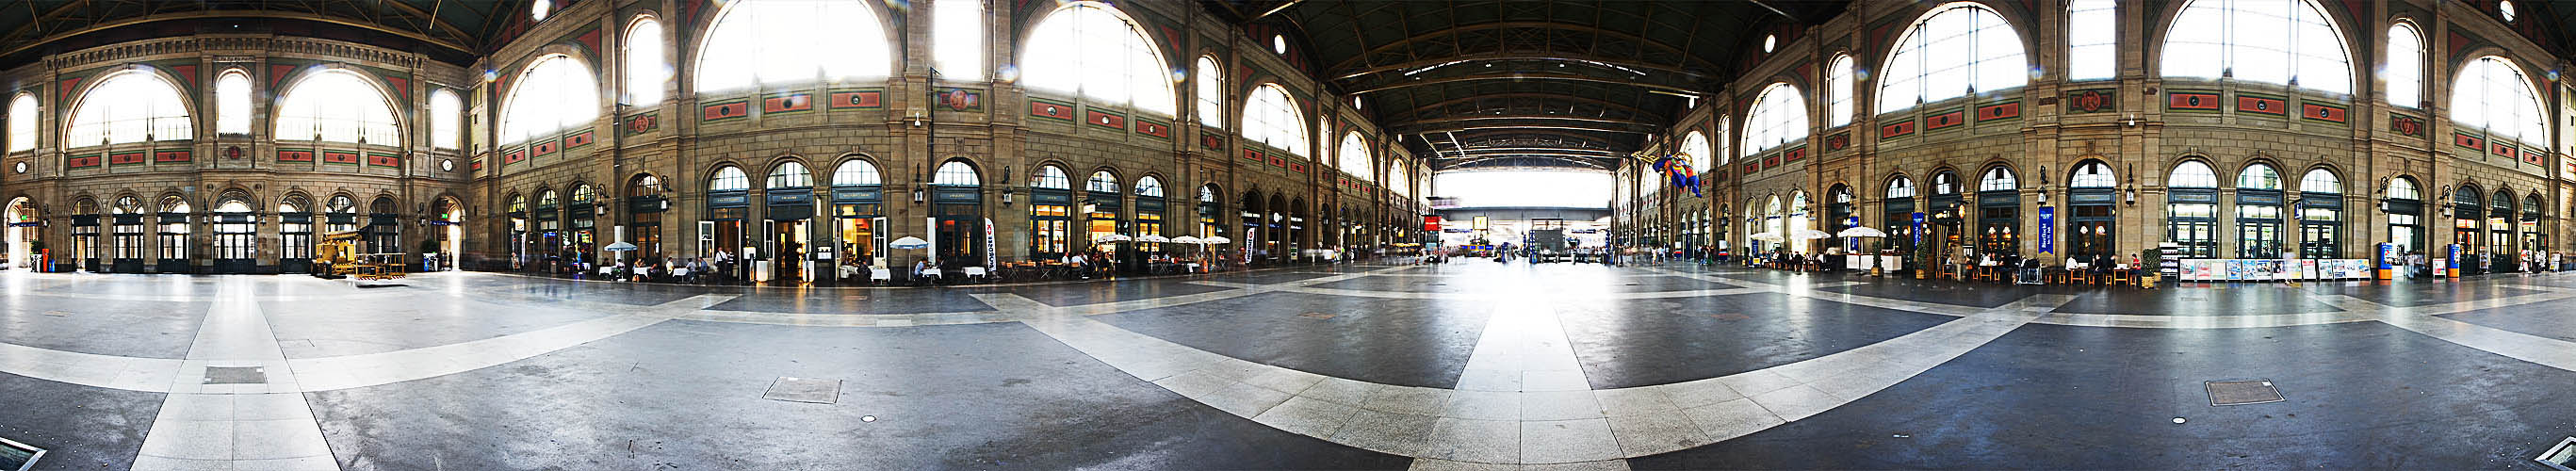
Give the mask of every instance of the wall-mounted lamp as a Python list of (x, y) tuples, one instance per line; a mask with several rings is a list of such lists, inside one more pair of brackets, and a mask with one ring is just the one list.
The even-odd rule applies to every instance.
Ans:
[(915, 204), (926, 202), (925, 192), (922, 186), (916, 185), (911, 191), (912, 200)]
[(1006, 207), (1013, 204), (1013, 191), (1009, 188), (1006, 187), (1001, 194), (1001, 201)]
[(2050, 203), (2050, 197), (2048, 191), (2042, 190), (2038, 195), (2038, 206), (2048, 206)]
[(2122, 121), (2125, 127), (2137, 127), (2140, 123), (2140, 119), (2135, 113), (2130, 113)]
[(2133, 186), (2125, 189), (2125, 203), (2131, 206), (2135, 206), (2137, 202), (2137, 189)]

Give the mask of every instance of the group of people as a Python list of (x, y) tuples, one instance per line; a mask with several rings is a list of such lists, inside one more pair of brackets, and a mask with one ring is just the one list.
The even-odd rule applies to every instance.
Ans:
[[(2522, 251), (2515, 255), (2498, 255), (2488, 251), (2482, 250), (2464, 254), (2457, 264), (2461, 275), (2473, 275), (2503, 273), (2520, 273), (2527, 274), (2563, 270), (2557, 265), (2557, 258), (2548, 252), (2534, 251)], [(2391, 265), (2401, 267), (2400, 271), (2410, 278), (2424, 278), (2436, 276), (2433, 271), (2438, 268), (2430, 265), (2432, 260), (2423, 251), (2410, 251), (2395, 259), (2389, 261)], [(2450, 264), (2447, 260), (2441, 268), (2446, 270)]]
[(738, 265), (730, 252), (720, 250), (711, 257), (688, 258), (684, 257), (672, 257), (664, 254), (634, 261), (620, 260), (596, 268), (595, 275), (607, 280), (624, 281), (703, 284), (733, 283), (739, 280)]

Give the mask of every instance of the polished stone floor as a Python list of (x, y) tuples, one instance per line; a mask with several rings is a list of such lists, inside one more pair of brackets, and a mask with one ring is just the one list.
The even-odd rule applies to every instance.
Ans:
[[(2157, 290), (1990, 285), (1688, 266), (1521, 265), (1475, 260), (1436, 266), (1344, 265), (1179, 278), (934, 289), (787, 289), (624, 284), (471, 273), (418, 274), (386, 288), (292, 276), (197, 277), (0, 272), (0, 437), (51, 450), (38, 469), (1593, 469), (1824, 468), (2269, 469), (2282, 468), (2519, 469), (2576, 427), (2576, 275), (2496, 276), (2457, 281), (2172, 286)], [(2206, 381), (2269, 381), (2282, 401), (2215, 406)]]

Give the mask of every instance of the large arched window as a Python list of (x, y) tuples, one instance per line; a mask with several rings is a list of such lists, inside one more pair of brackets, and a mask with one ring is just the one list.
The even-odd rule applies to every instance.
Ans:
[(2066, 28), (2068, 36), (2068, 80), (2097, 80), (2114, 78), (2117, 72), (2117, 3), (2112, 0), (2076, 0), (2069, 3)]
[(1391, 161), (1387, 185), (1389, 191), (1399, 196), (1408, 197), (1412, 196), (1412, 189), (1413, 171), (1410, 163), (1404, 160), (1398, 159)]
[(7, 151), (12, 152), (30, 151), (35, 147), (37, 139), (37, 124), (42, 119), (39, 115), (37, 101), (32, 93), (22, 93), (15, 96), (9, 105), (7, 117), (8, 134)]
[(1134, 22), (1107, 4), (1084, 0), (1058, 8), (1029, 31), (1021, 60), (1021, 82), (1029, 88), (1067, 93), (1079, 92), (1083, 96), (1169, 116), (1177, 105), (1172, 84), (1172, 72), (1143, 31)]
[(934, 66), (942, 76), (953, 80), (976, 81), (983, 78), (983, 55), (987, 53), (984, 43), (984, 28), (983, 0), (937, 0), (931, 4), (932, 16)]
[(1747, 121), (1748, 128), (1744, 135), (1744, 150), (1749, 153), (1756, 153), (1773, 149), (1789, 142), (1804, 139), (1809, 132), (1809, 121), (1803, 97), (1797, 88), (1784, 82), (1775, 82), (1763, 90), (1750, 110)]
[(2191, 0), (2174, 19), (2160, 58), (2164, 77), (2233, 78), (2246, 81), (2291, 85), (2344, 95), (2352, 92), (2353, 75), (2349, 53), (2332, 19), (2311, 0)]
[(2081, 164), (2075, 171), (2069, 180), (2069, 188), (2109, 188), (2116, 187), (2117, 183), (2113, 172), (2109, 166), (2101, 161), (2093, 160)]
[(2299, 192), (2312, 193), (2335, 194), (2343, 193), (2339, 178), (2330, 170), (2323, 168), (2312, 169), (2303, 177), (2298, 188)]
[(458, 149), (460, 144), (462, 111), (461, 101), (457, 94), (447, 89), (438, 89), (431, 94), (430, 104), (431, 142), (435, 149)]
[(2421, 106), (2424, 75), (2424, 38), (2411, 24), (2400, 22), (2391, 26), (2388, 31), (2387, 62), (2381, 75), (2386, 81), (2386, 95), (2390, 105), (2412, 108)]
[(1989, 169), (1979, 182), (1979, 191), (2006, 191), (2018, 189), (2017, 179), (2013, 172), (2007, 168), (1999, 165)]
[(1161, 198), (1165, 196), (1165, 190), (1159, 178), (1148, 175), (1141, 178), (1135, 185), (1135, 195), (1143, 197)]
[[(749, 187), (747, 174), (738, 167), (728, 165), (717, 170), (709, 180), (708, 191), (747, 191)], [(540, 206), (546, 205), (545, 198), (541, 198)]]
[(807, 188), (812, 186), (813, 181), (810, 173), (802, 164), (792, 161), (779, 163), (768, 175), (766, 188), (776, 189), (781, 188)]
[(1030, 187), (1040, 189), (1070, 190), (1069, 176), (1063, 169), (1054, 165), (1044, 165), (1033, 176)]
[(820, 81), (850, 81), (888, 77), (892, 60), (883, 23), (868, 2), (854, 1), (728, 1), (705, 33), (693, 76), (697, 90), (704, 92), (734, 91), (759, 85), (799, 84)]
[(1307, 153), (1307, 126), (1298, 107), (1282, 87), (1276, 84), (1264, 84), (1250, 95), (1243, 116), (1244, 136), (1301, 157)]
[(2415, 200), (2421, 200), (2421, 191), (2411, 178), (2399, 177), (2390, 181), (2388, 193), (2388, 198), (2392, 199)]
[(236, 135), (250, 134), (251, 130), (251, 83), (247, 74), (238, 69), (224, 71), (216, 82), (217, 123), (218, 133)]
[(1224, 128), (1223, 84), (1224, 80), (1222, 69), (1212, 57), (1201, 56), (1194, 66), (1195, 97), (1198, 116), (1203, 125), (1214, 128)]
[(2242, 171), (2236, 184), (2237, 189), (2272, 190), (2282, 190), (2280, 174), (2269, 164), (2256, 163), (2248, 166)]
[(135, 69), (110, 75), (85, 92), (74, 107), (62, 147), (73, 147), (164, 140), (192, 140), (193, 128), (186, 102), (176, 87), (164, 78), (147, 70)]
[(652, 106), (662, 101), (665, 85), (668, 81), (670, 68), (664, 56), (663, 26), (653, 17), (643, 17), (636, 20), (629, 29), (624, 45), (626, 49), (624, 59), (626, 103), (641, 106)]
[(1842, 126), (1850, 123), (1854, 112), (1852, 103), (1855, 87), (1854, 66), (1852, 57), (1846, 54), (1835, 56), (1829, 63), (1827, 80), (1828, 126)]
[(329, 69), (315, 72), (284, 91), (272, 113), (277, 124), (276, 139), (283, 141), (313, 140), (399, 146), (401, 142), (393, 114), (384, 92), (356, 73), (341, 69)]
[(1118, 177), (1105, 170), (1094, 172), (1086, 182), (1086, 190), (1091, 192), (1112, 193), (1118, 192), (1120, 185)]
[(1692, 167), (1696, 170), (1704, 172), (1711, 169), (1713, 151), (1710, 143), (1706, 137), (1698, 131), (1691, 131), (1685, 136), (1677, 150)]
[(849, 186), (882, 185), (882, 177), (876, 166), (865, 160), (852, 159), (841, 164), (835, 171), (832, 184), (836, 186)]
[(960, 160), (952, 160), (945, 163), (934, 172), (933, 185), (960, 186), (980, 186), (980, 177), (977, 171), (972, 165)]
[(1884, 113), (1906, 109), (1920, 104), (1982, 92), (2024, 86), (2029, 79), (2029, 65), (2018, 32), (1997, 13), (1979, 4), (1968, 2), (1954, 2), (1934, 9), (1919, 19), (1893, 44), (1889, 58), (1879, 74), (1880, 91), (1874, 113)]
[(2168, 180), (2167, 186), (2174, 188), (2217, 188), (2217, 179), (2212, 168), (2204, 162), (2193, 160), (2183, 162), (2175, 167)]
[(1884, 196), (1889, 199), (1906, 198), (1911, 198), (1916, 196), (1916, 190), (1910, 179), (1900, 175), (1891, 179), (1889, 183)]
[(2520, 69), (2505, 59), (2494, 56), (2483, 56), (2465, 66), (2454, 83), (2450, 114), (2461, 127), (2482, 129), (2492, 136), (2506, 137), (2528, 143), (2545, 142), (2548, 129), (2537, 95)]
[(1374, 181), (1372, 170), (1373, 163), (1367, 143), (1356, 131), (1345, 135), (1337, 152), (1339, 160), (1339, 166), (1343, 171), (1356, 176), (1363, 181)]
[(1729, 164), (1735, 148), (1732, 141), (1725, 140), (1725, 136), (1730, 135), (1731, 125), (1731, 116), (1720, 116), (1716, 125), (1715, 134), (1719, 138), (1712, 140), (1713, 148), (1712, 153), (1715, 166)]
[[(598, 83), (589, 67), (565, 55), (555, 54), (536, 60), (522, 72), (504, 103), (501, 122), (502, 144), (514, 144), (545, 137), (555, 132), (592, 123), (599, 114)], [(736, 4), (768, 4), (772, 2), (740, 2)]]

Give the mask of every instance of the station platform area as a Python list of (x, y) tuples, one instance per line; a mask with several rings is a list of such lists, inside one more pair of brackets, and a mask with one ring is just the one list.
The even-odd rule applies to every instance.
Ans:
[(777, 288), (618, 283), (465, 272), (421, 273), (375, 289), (301, 276), (165, 276), (0, 272), (0, 438), (48, 451), (35, 469), (1725, 469), (2049, 468), (2053, 469), (2518, 468), (2576, 432), (2576, 370), (2576, 275), (2506, 275), (2430, 281), (2171, 285), (2162, 289), (1977, 283), (1686, 265), (1525, 264), (1463, 259), (1440, 265), (1349, 264), (1111, 281), (933, 288)]

